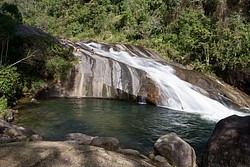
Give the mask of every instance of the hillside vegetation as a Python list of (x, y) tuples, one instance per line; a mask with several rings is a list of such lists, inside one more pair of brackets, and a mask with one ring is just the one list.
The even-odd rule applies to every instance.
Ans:
[[(168, 60), (178, 62), (192, 69), (206, 73), (215, 74), (249, 94), (250, 92), (250, 0), (118, 0), (26, 0), (3, 0), (0, 5), (6, 2), (14, 4), (19, 8), (12, 17), (19, 21), (14, 24), (19, 24), (23, 23), (37, 27), (52, 35), (67, 38), (73, 40), (92, 39), (100, 41), (137, 44), (147, 48), (153, 49), (162, 55)], [(66, 65), (63, 60), (59, 61), (55, 58), (50, 50), (44, 53), (36, 50), (32, 50), (33, 44), (28, 45), (26, 39), (20, 38), (21, 44), (12, 38), (12, 32), (6, 32), (10, 35), (6, 36), (2, 30), (12, 24), (6, 25), (6, 18), (2, 17), (0, 26), (1, 30), (1, 63), (5, 63), (9, 64), (31, 54), (48, 56), (39, 56), (39, 66), (35, 63), (33, 68), (31, 58), (27, 66), (19, 64), (16, 68), (23, 68), (22, 75), (26, 76), (29, 70), (33, 72), (29, 74), (33, 77), (36, 70), (45, 70), (40, 76), (54, 74), (54, 72), (49, 72), (49, 69), (55, 69), (53, 65), (47, 62), (49, 60)], [(22, 51), (9, 48), (8, 55), (5, 54), (8, 47), (12, 47), (21, 49)], [(11, 16), (2, 12), (2, 15)], [(15, 56), (14, 60), (10, 57)], [(58, 56), (61, 58), (66, 59), (62, 56)], [(9, 60), (8, 63), (4, 60)]]
[(102, 41), (121, 43), (129, 43), (138, 44), (156, 51), (169, 60), (178, 62), (198, 71), (215, 74), (222, 78), (226, 81), (238, 87), (249, 94), (250, 73), (250, 0), (118, 0), (56, 0), (52, 1), (46, 0), (7, 0), (10, 2), (16, 3), (22, 14), (24, 23), (40, 28), (49, 33), (55, 36), (65, 37), (73, 40), (92, 39)]
[(13, 104), (23, 93), (34, 94), (42, 90), (47, 88), (48, 83), (58, 81), (66, 78), (66, 74), (70, 67), (72, 67), (75, 61), (75, 58), (72, 53), (71, 49), (62, 47), (56, 39), (38, 29), (22, 25), (23, 21), (22, 15), (16, 5), (12, 4), (4, 3), (0, 5), (0, 40), (1, 44), (0, 53), (0, 117), (7, 115), (7, 106)]

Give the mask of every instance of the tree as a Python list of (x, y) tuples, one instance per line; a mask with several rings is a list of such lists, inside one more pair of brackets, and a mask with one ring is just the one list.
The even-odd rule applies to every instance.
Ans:
[(2, 7), (1, 8), (1, 12), (6, 15), (9, 15), (16, 23), (17, 24), (22, 24), (22, 16), (16, 5), (7, 3), (3, 3)]
[[(18, 25), (22, 23), (22, 18), (21, 14), (18, 9), (16, 5), (5, 3), (3, 3), (2, 7), (1, 5), (0, 16), (0, 39), (2, 44), (1, 47), (1, 52), (0, 65), (2, 65), (3, 61), (6, 61), (6, 58), (8, 54), (9, 45), (9, 41), (12, 36), (14, 36), (15, 33)], [(5, 50), (5, 54), (4, 52)]]
[[(9, 41), (10, 37), (14, 35), (16, 31), (16, 24), (10, 16), (6, 15), (0, 14), (0, 39), (2, 44), (1, 47), (1, 52), (0, 65), (2, 65), (3, 61), (3, 56), (5, 61), (8, 53), (9, 43)], [(4, 52), (5, 50), (5, 54)]]

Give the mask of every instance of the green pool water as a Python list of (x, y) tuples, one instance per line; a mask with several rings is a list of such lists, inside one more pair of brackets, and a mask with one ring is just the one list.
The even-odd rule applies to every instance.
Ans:
[(139, 150), (143, 153), (147, 154), (148, 152), (153, 150), (153, 145), (157, 139), (161, 136), (171, 132), (175, 132), (183, 139), (191, 145), (199, 156), (214, 128), (215, 122), (203, 119), (199, 115), (188, 113), (175, 111), (150, 105), (142, 105), (132, 102), (118, 101), (114, 100), (92, 99), (69, 99), (58, 98), (52, 99), (40, 100), (40, 104), (27, 104), (19, 107), (19, 113), (16, 117), (15, 123), (31, 130), (41, 135), (47, 140), (64, 140), (67, 133), (82, 133), (94, 136), (108, 136), (118, 138), (123, 148), (131, 148)]

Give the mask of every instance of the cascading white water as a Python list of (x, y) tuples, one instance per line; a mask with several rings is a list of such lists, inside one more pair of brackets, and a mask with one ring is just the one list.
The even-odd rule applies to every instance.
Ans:
[(228, 108), (219, 102), (208, 97), (200, 93), (195, 90), (195, 86), (187, 82), (182, 80), (176, 76), (173, 68), (169, 66), (163, 65), (153, 60), (139, 57), (134, 57), (126, 51), (116, 51), (112, 48), (109, 49), (109, 51), (106, 51), (101, 48), (102, 44), (92, 43), (79, 43), (80, 45), (84, 45), (94, 52), (97, 56), (107, 57), (119, 62), (126, 64), (126, 65), (134, 68), (139, 69), (147, 73), (147, 74), (155, 83), (160, 89), (161, 94), (158, 102), (158, 106), (164, 107), (176, 110), (201, 114), (202, 117), (212, 120), (217, 121), (221, 119), (234, 114), (241, 115), (245, 115), (244, 113)]

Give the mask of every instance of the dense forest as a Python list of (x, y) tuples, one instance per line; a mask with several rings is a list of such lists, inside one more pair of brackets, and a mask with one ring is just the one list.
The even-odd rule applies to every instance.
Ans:
[[(142, 46), (154, 50), (162, 55), (170, 61), (178, 62), (192, 69), (218, 76), (249, 94), (250, 74), (250, 0), (118, 0), (56, 0), (52, 1), (48, 0), (4, 0), (0, 5), (0, 30), (1, 52), (1, 70), (0, 68), (1, 86), (0, 95), (5, 99), (11, 99), (18, 90), (22, 92), (34, 90), (34, 85), (39, 85), (46, 84), (46, 79), (57, 80), (72, 64), (67, 59), (73, 60), (72, 56), (64, 56), (70, 54), (70, 51), (63, 49), (49, 40), (32, 37), (29, 38), (15, 35), (16, 30), (20, 24), (27, 24), (41, 29), (49, 33), (54, 36), (66, 38), (76, 41), (86, 39), (101, 41), (120, 43), (130, 43)], [(11, 65), (21, 59), (26, 59), (16, 65)], [(11, 74), (10, 79), (5, 77)], [(1, 100), (5, 104), (7, 100)]]

